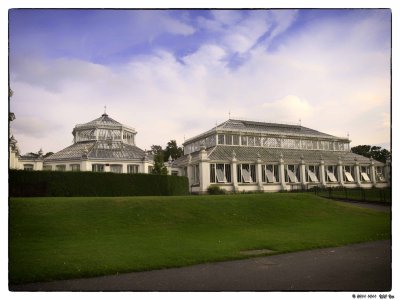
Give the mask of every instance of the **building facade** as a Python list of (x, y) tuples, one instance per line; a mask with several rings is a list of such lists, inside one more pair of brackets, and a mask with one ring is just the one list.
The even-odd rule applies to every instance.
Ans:
[[(31, 153), (27, 155), (20, 155), (14, 151), (17, 154), (11, 159), (12, 152), (10, 152), (10, 168), (16, 169), (35, 170), (64, 171), (84, 171), (103, 172), (126, 173), (151, 173), (154, 164), (152, 155), (136, 146), (135, 141), (136, 131), (132, 128), (115, 121), (105, 113), (100, 117), (87, 123), (76, 125), (72, 131), (73, 137), (73, 144), (62, 150), (44, 159), (42, 150), (37, 154)], [(16, 149), (16, 140), (13, 149)]]
[(254, 191), (271, 191), (307, 189), (317, 186), (324, 187), (344, 186), (349, 188), (358, 187), (368, 188), (389, 186), (390, 166), (350, 152), (350, 139), (334, 136), (298, 125), (279, 124), (230, 119), (225, 122), (197, 136), (184, 142), (184, 156), (172, 162), (172, 170), (180, 175), (188, 176), (191, 193), (205, 193), (210, 185), (217, 185), (229, 192)]
[[(191, 193), (206, 193), (210, 185), (216, 185), (229, 192), (253, 191), (270, 192), (289, 190), (309, 189), (313, 187), (336, 187), (341, 186), (351, 188), (388, 187), (390, 182), (390, 161), (386, 164), (350, 152), (350, 141), (348, 137), (337, 137), (298, 125), (279, 124), (230, 119), (211, 129), (184, 142), (184, 155), (174, 161), (170, 160), (165, 164), (169, 175), (188, 176)], [(20, 155), (16, 140), (10, 130), (9, 139), (9, 169), (67, 171), (82, 171), (128, 173), (151, 173), (154, 165), (154, 160), (152, 154), (137, 147), (135, 143), (136, 133), (135, 129), (117, 122), (105, 113), (100, 117), (87, 123), (76, 125), (73, 130), (73, 144), (58, 152), (44, 158), (42, 150), (37, 153)], [(16, 117), (10, 113), (10, 122)]]

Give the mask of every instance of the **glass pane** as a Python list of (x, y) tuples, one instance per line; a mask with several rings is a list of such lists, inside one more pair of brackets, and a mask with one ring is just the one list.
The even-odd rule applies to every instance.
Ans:
[(217, 182), (226, 182), (226, 180), (224, 170), (224, 164), (217, 164), (216, 167), (216, 172)]

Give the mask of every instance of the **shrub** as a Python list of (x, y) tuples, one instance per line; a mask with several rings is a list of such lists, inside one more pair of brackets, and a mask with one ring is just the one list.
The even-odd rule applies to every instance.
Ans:
[(210, 186), (209, 186), (207, 190), (208, 194), (213, 195), (217, 195), (224, 194), (226, 193), (224, 189), (222, 189), (217, 185), (212, 185)]
[(106, 173), (84, 172), (69, 172), (9, 170), (9, 193), (10, 197), (55, 196), (127, 196), (160, 195), (185, 195), (189, 194), (188, 185), (188, 179), (184, 177), (160, 175), (142, 174), (124, 174)]

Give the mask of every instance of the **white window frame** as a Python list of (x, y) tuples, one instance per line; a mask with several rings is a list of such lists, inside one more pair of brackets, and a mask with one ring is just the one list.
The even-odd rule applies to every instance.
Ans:
[[(337, 166), (333, 165), (328, 165), (327, 167), (326, 165), (326, 169), (327, 181), (330, 182), (336, 182), (338, 181), (336, 177), (337, 171)], [(330, 172), (330, 167), (333, 170), (331, 171)]]
[(210, 164), (210, 183), (230, 183), (232, 182), (231, 178), (232, 178), (231, 166), (230, 164), (218, 163), (214, 163)]
[(52, 165), (45, 165), (47, 166), (43, 166), (43, 171), (52, 171)]
[(384, 174), (384, 167), (382, 166), (377, 166), (375, 169), (375, 175), (376, 181), (381, 182), (387, 181), (386, 180)]
[(92, 172), (104, 172), (105, 166), (104, 164), (92, 164)]
[(123, 165), (121, 164), (110, 164), (110, 172), (113, 173), (123, 173)]
[(243, 163), (245, 164), (238, 164), (237, 167), (238, 174), (237, 175), (238, 183), (251, 184), (257, 182), (256, 167), (256, 165), (254, 164), (249, 164)]
[(320, 182), (320, 178), (317, 177), (320, 177), (319, 170), (319, 165), (307, 165), (306, 174), (307, 179), (306, 180), (307, 182), (316, 183)]
[(29, 171), (33, 171), (34, 169), (34, 165), (32, 164), (23, 164), (24, 170)]
[(199, 168), (199, 164), (195, 164), (197, 165), (193, 165), (192, 171), (193, 179), (193, 185), (201, 184), (200, 183), (200, 179)]
[(267, 165), (262, 165), (262, 181), (266, 183), (275, 183), (279, 182), (279, 165), (273, 164), (265, 164)]
[(217, 139), (218, 145), (224, 145), (225, 143), (225, 135), (223, 134), (218, 134)]
[(59, 164), (61, 165), (56, 165), (55, 167), (56, 169), (54, 170), (59, 171), (66, 171), (66, 165), (64, 164)]
[[(76, 172), (80, 171), (80, 164), (70, 164), (70, 167), (71, 171), (76, 171)], [(77, 167), (79, 168), (76, 168)]]
[(299, 165), (292, 164), (288, 165), (290, 164), (286, 165), (285, 166), (285, 182), (290, 183), (298, 183), (300, 182), (298, 176), (297, 178), (297, 174), (299, 171)]
[(369, 182), (371, 181), (369, 176), (370, 170), (371, 169), (367, 166), (360, 166), (359, 171), (360, 169), (360, 177), (361, 181), (365, 182)]
[(344, 165), (343, 168), (343, 178), (345, 182), (355, 182), (354, 177), (352, 175), (354, 169), (353, 166), (349, 165)]
[(127, 167), (127, 173), (134, 174), (139, 173), (139, 165), (137, 164), (128, 164)]

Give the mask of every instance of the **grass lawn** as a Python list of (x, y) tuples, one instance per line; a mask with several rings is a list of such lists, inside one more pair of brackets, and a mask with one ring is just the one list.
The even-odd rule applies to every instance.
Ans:
[(372, 240), (387, 239), (391, 237), (390, 214), (353, 207), (349, 204), (335, 202), (305, 193), (273, 193), (265, 194), (203, 196), (72, 198), (11, 198), (9, 204), (9, 272), (10, 284), (95, 276), (195, 264), (204, 262), (237, 259), (247, 257), (239, 251), (253, 249), (269, 249), (280, 253), (315, 248), (335, 246)]

